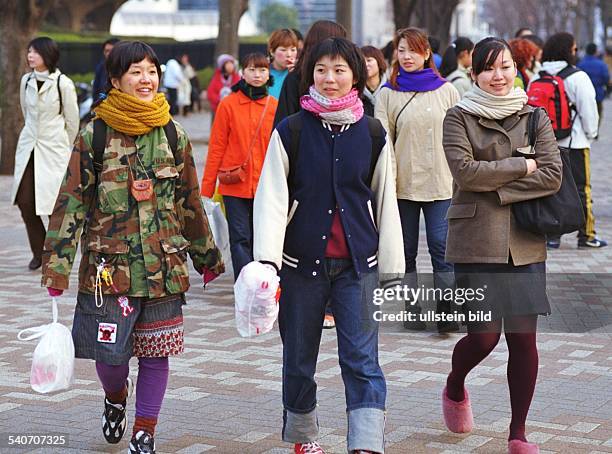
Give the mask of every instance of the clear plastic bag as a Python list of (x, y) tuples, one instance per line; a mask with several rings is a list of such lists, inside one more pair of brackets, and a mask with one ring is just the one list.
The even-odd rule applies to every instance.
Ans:
[(73, 382), (74, 371), (75, 351), (71, 332), (67, 327), (58, 322), (58, 313), (57, 300), (53, 298), (52, 305), (53, 319), (52, 323), (22, 330), (18, 334), (18, 340), (25, 341), (41, 338), (36, 347), (33, 354), (30, 381), (33, 390), (40, 393), (47, 393), (67, 389)]
[(220, 250), (225, 266), (226, 272), (232, 272), (231, 267), (231, 259), (228, 224), (223, 212), (220, 204), (208, 198), (203, 198), (203, 204), (213, 236), (216, 246)]
[(255, 261), (243, 267), (234, 286), (236, 324), (239, 334), (244, 337), (266, 333), (271, 330), (278, 315), (278, 300), (280, 292), (279, 285), (279, 278), (271, 266)]

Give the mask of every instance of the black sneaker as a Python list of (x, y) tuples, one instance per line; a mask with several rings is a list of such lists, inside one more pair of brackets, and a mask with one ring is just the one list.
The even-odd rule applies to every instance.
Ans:
[(129, 454), (156, 454), (155, 447), (154, 438), (148, 433), (142, 430), (140, 430), (133, 436), (129, 444)]
[(592, 240), (580, 239), (578, 242), (578, 247), (581, 248), (601, 248), (607, 246), (608, 243), (604, 240), (603, 240), (596, 238), (590, 239)]
[[(104, 400), (105, 408), (102, 418), (103, 434), (106, 441), (111, 444), (117, 444), (122, 438), (125, 432), (127, 425), (127, 420), (126, 409), (127, 399), (120, 403), (112, 403), (105, 398)], [(132, 380), (128, 377), (126, 382), (128, 397), (131, 396), (133, 388)]]

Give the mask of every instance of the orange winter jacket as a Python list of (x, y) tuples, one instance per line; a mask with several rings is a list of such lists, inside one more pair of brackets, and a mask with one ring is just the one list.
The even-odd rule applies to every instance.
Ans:
[[(245, 169), (247, 174), (245, 181), (232, 185), (219, 184), (219, 194), (244, 198), (254, 198), (256, 190), (273, 127), (274, 118), (278, 102), (271, 96), (256, 100), (252, 100), (239, 90), (231, 94), (222, 100), (216, 112), (210, 136), (208, 151), (201, 187), (201, 196), (212, 197), (214, 193), (219, 169), (243, 164), (248, 159), (250, 143), (253, 143), (251, 156)], [(261, 126), (254, 141), (253, 140), (267, 101), (268, 103)]]

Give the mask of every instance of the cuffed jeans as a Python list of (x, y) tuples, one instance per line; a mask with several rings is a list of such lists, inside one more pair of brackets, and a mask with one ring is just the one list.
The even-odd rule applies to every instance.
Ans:
[(372, 317), (373, 309), (372, 294), (378, 283), (378, 272), (363, 274), (358, 279), (351, 261), (346, 259), (326, 259), (324, 270), (317, 276), (305, 276), (286, 264), (280, 271), (282, 291), (279, 306), (279, 325), (283, 346), (283, 440), (292, 443), (306, 443), (317, 439), (319, 430), (316, 406), (316, 383), (314, 379), (326, 304), (329, 299), (335, 317), (340, 368), (345, 388), (348, 421), (347, 450), (367, 450), (382, 453), (384, 449), (384, 433), (386, 385), (384, 376), (378, 362), (378, 325)]

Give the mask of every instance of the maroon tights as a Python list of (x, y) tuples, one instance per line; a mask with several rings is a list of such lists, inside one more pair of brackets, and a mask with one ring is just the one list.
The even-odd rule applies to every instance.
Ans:
[[(538, 369), (538, 355), (536, 341), (537, 315), (504, 318), (504, 331), (509, 353), (507, 372), (510, 396), (512, 415), (510, 426), (509, 440), (515, 439), (526, 441), (525, 434), (525, 423), (534, 391)], [(468, 334), (457, 343), (454, 349), (452, 357), (452, 370), (447, 379), (447, 392), (450, 399), (459, 402), (464, 400), (464, 382), (467, 375), (470, 371), (492, 352), (500, 338), (502, 326), (502, 320), (490, 322), (478, 323), (468, 325)]]

